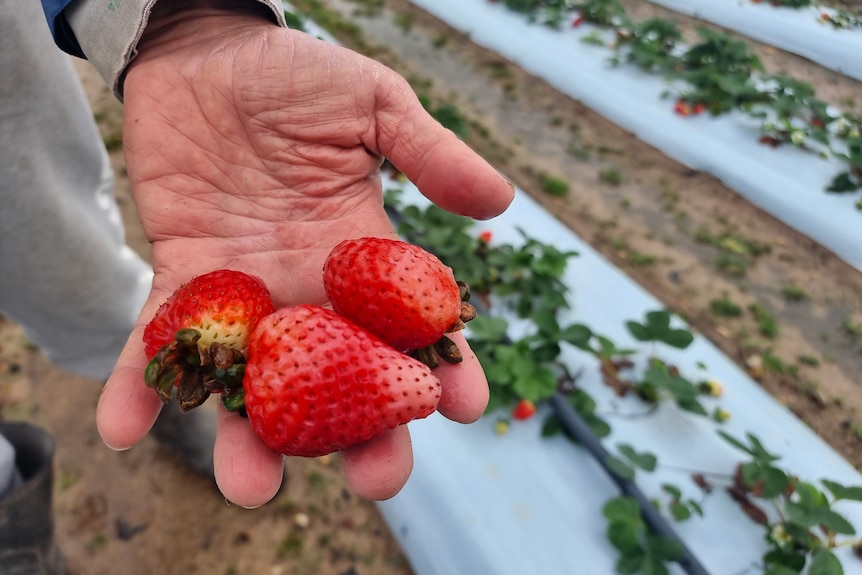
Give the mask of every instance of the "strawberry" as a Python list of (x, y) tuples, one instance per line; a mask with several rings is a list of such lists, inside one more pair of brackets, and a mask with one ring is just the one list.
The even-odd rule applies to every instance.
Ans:
[(415, 419), (426, 417), (435, 411), (441, 392), (440, 383), (427, 366), (395, 350), (373, 335), (337, 313), (319, 306), (305, 304), (280, 309), (259, 322), (251, 335), (244, 381), (246, 413), (254, 431), (269, 448), (286, 455), (312, 457), (328, 454), (368, 440), (387, 430)]
[(146, 384), (156, 389), (163, 401), (170, 401), (175, 386), (182, 409), (190, 409), (203, 403), (211, 392), (224, 392), (225, 386), (241, 390), (242, 366), (245, 361), (244, 355), (252, 328), (262, 318), (275, 310), (268, 288), (260, 278), (232, 270), (219, 270), (196, 277), (179, 287), (159, 308), (145, 329), (143, 339), (147, 356), (151, 360), (145, 373)]
[(674, 106), (674, 111), (679, 115), (683, 116), (687, 116), (691, 115), (691, 108), (687, 102), (683, 100), (677, 100)]
[(464, 328), (464, 322), (475, 317), (475, 309), (465, 301), (470, 296), (466, 286), (455, 281), (452, 269), (442, 263), (437, 257), (421, 248), (398, 240), (366, 237), (342, 242), (333, 248), (324, 264), (324, 287), (333, 309), (340, 314), (358, 324), (400, 351), (416, 351), (428, 365), (436, 365), (436, 357), (426, 349), (435, 344), (437, 351), (447, 361), (460, 361), (460, 353), (451, 341), (444, 337), (445, 333)]
[(520, 399), (512, 410), (512, 417), (517, 420), (526, 420), (531, 418), (536, 413), (536, 406), (532, 401), (525, 399)]

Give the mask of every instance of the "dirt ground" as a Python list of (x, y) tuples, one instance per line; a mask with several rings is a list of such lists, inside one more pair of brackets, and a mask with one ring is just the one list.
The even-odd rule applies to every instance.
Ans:
[[(859, 392), (862, 353), (862, 275), (821, 247), (752, 206), (713, 177), (684, 167), (503, 59), (471, 44), (467, 38), (402, 0), (385, 0), (383, 10), (368, 18), (356, 15), (357, 2), (326, 0), (320, 4), (360, 26), (338, 39), (379, 59), (398, 70), (438, 103), (454, 102), (471, 123), (470, 144), (583, 237), (737, 361), (856, 466), (862, 465), (862, 396)], [(19, 326), (0, 317), (0, 411), (5, 418), (38, 421), (58, 437), (55, 502), (58, 536), (73, 575), (160, 573), (267, 574), (408, 574), (412, 571), (373, 504), (358, 499), (347, 490), (335, 459), (289, 460), (285, 487), (272, 503), (254, 511), (228, 506), (209, 480), (194, 475), (150, 438), (124, 454), (111, 452), (100, 442), (92, 420), (100, 383), (57, 370), (29, 344)], [(76, 61), (117, 172), (117, 196), (125, 216), (129, 244), (147, 258), (150, 250), (137, 222), (122, 166), (120, 107), (86, 63)], [(815, 84), (820, 98), (859, 112), (861, 85), (774, 49), (752, 44), (771, 71), (783, 70)], [(729, 319), (711, 312), (711, 301), (722, 297), (744, 308), (757, 304), (774, 316), (779, 329), (776, 337), (763, 336), (752, 313)], [(545, 174), (566, 179), (572, 190), (567, 198), (552, 198), (541, 190)], [(640, 18), (647, 3), (628, 1)], [(696, 21), (678, 18), (691, 31)], [(734, 382), (722, 382), (731, 394)]]

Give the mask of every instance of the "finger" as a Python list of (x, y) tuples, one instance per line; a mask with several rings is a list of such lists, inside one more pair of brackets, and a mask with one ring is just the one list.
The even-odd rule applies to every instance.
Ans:
[(345, 476), (350, 487), (358, 496), (371, 500), (386, 500), (396, 495), (405, 484), (413, 468), (412, 444), (407, 426), (401, 425), (373, 439), (359, 445), (351, 447), (340, 452), (340, 459)]
[(434, 373), (440, 380), (442, 385), (441, 394), (437, 409), (443, 416), (460, 423), (472, 423), (481, 417), (487, 406), (489, 399), (489, 389), (483, 369), (475, 355), (472, 351), (462, 332), (457, 332), (446, 335), (456, 343), (463, 355), (463, 362), (456, 364), (449, 364), (443, 361), (434, 369)]
[(442, 208), (455, 213), (479, 219), (487, 219), (498, 215), (506, 209), (514, 198), (514, 186), (455, 135), (427, 113), (408, 84), (395, 75), (390, 89), (381, 91), (376, 118), (378, 152), (388, 159), (414, 183), (425, 196)]
[(218, 407), (218, 433), (215, 444), (214, 459), (215, 476), (218, 487), (227, 500), (234, 504), (247, 508), (259, 507), (272, 499), (277, 493), (282, 485), (284, 472), (284, 460), (282, 456), (266, 447), (254, 432), (247, 419)]
[(155, 421), (161, 408), (162, 403), (157, 394), (144, 384), (144, 371), (147, 361), (141, 344), (142, 326), (132, 332), (113, 372), (105, 384), (99, 399), (96, 412), (96, 424), (103, 441), (112, 449), (121, 450), (130, 448), (146, 435)]

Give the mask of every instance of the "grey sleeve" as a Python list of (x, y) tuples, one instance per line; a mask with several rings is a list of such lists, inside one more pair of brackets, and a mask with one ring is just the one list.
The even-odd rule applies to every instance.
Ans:
[[(66, 17), (84, 53), (117, 97), (122, 100), (122, 82), (126, 68), (137, 54), (137, 45), (147, 24), (151, 11), (157, 0), (115, 0), (108, 2), (97, 0), (74, 0), (66, 10)], [(260, 2), (272, 10), (275, 22), (280, 26), (286, 27), (283, 7), (280, 1), (272, 0), (245, 0), (249, 2)]]

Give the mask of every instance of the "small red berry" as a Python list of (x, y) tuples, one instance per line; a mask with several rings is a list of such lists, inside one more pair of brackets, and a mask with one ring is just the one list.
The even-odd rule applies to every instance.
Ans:
[(520, 399), (513, 409), (512, 413), (512, 417), (517, 420), (526, 420), (532, 417), (536, 411), (536, 406), (532, 401), (525, 399)]

